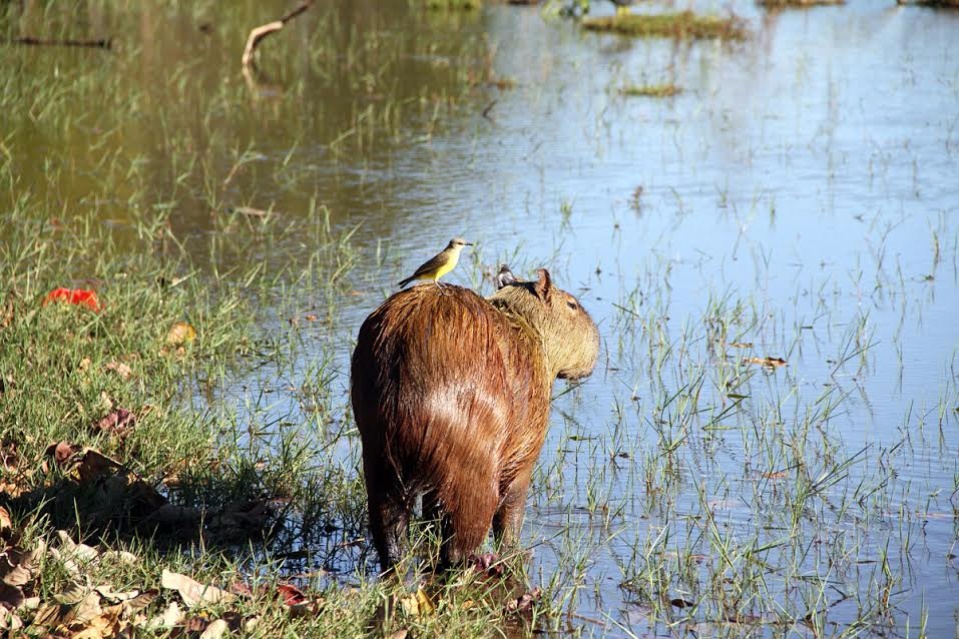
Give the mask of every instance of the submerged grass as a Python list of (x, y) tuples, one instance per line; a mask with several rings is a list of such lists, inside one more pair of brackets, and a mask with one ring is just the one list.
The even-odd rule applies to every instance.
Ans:
[(628, 13), (620, 13), (615, 15), (583, 18), (581, 24), (586, 30), (611, 32), (638, 37), (660, 37), (684, 39), (714, 39), (741, 40), (747, 38), (748, 32), (742, 19), (735, 16), (725, 17), (710, 15), (701, 15), (688, 10), (683, 12), (650, 14)]

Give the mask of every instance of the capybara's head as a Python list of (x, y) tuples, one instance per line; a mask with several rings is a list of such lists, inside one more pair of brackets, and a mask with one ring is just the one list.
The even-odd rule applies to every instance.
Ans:
[(599, 333), (596, 325), (574, 296), (554, 286), (548, 271), (544, 268), (538, 270), (538, 280), (534, 282), (518, 282), (502, 287), (488, 300), (500, 310), (525, 322), (536, 333), (544, 347), (550, 372), (555, 377), (575, 379), (587, 376), (592, 372), (598, 357), (599, 349)]

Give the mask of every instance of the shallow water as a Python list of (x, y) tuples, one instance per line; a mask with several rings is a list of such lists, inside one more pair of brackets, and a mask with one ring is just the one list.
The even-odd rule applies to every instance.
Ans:
[[(321, 428), (287, 386), (300, 387), (326, 358), (332, 421), (347, 429), (348, 354), (359, 323), (410, 270), (458, 234), (478, 243), (449, 281), (490, 291), (481, 273), (505, 260), (526, 277), (542, 264), (594, 314), (604, 339), (601, 362), (591, 379), (570, 393), (561, 382), (526, 519), (534, 582), (558, 579), (573, 630), (588, 634), (777, 634), (808, 612), (818, 611), (826, 634), (854, 633), (865, 606), (892, 592), (891, 606), (872, 617), (874, 634), (954, 636), (959, 616), (957, 355), (959, 296), (959, 66), (955, 46), (959, 14), (854, 0), (848, 6), (766, 13), (744, 2), (732, 4), (754, 34), (743, 43), (637, 40), (581, 32), (572, 22), (543, 19), (536, 9), (492, 5), (476, 15), (432, 15), (410, 10), (407, 3), (340, 2), (293, 23), (265, 51), (259, 85), (243, 81), (237, 59), (245, 28), (281, 15), (284, 5), (241, 9), (221, 27), (214, 8), (143, 8), (138, 27), (114, 52), (6, 50), (20, 70), (60, 79), (79, 121), (45, 127), (40, 104), (6, 116), (22, 183), (39, 197), (97, 210), (122, 235), (137, 215), (168, 209), (170, 228), (201, 263), (261, 261), (270, 268), (316, 255), (316, 206), (326, 206), (334, 234), (353, 229), (355, 261), (328, 325), (308, 329), (289, 369), (258, 368), (218, 393), (218, 402), (238, 411), (237, 422), (274, 419)], [(275, 209), (284, 232), (268, 239), (221, 225), (210, 211), (224, 205)], [(672, 609), (678, 624), (668, 629), (638, 577), (658, 562), (672, 570), (658, 596), (703, 602), (700, 610)], [(621, 87), (666, 81), (684, 89), (676, 98), (623, 98)], [(127, 184), (105, 185), (97, 179), (112, 156), (137, 168)], [(357, 442), (349, 437), (315, 461), (354, 468)], [(87, 17), (93, 32), (123, 25), (124, 16), (91, 8)], [(264, 326), (283, 339), (288, 306), (264, 309)], [(326, 293), (306, 285), (297, 292), (300, 310), (325, 306)], [(134, 120), (113, 120), (110, 106), (137, 101)], [(789, 364), (770, 371), (742, 359), (782, 356)], [(805, 503), (794, 500), (796, 485), (823, 480)], [(722, 591), (761, 573), (746, 594)], [(692, 577), (679, 577), (682, 556), (695, 565)], [(755, 625), (711, 624), (734, 616)], [(363, 570), (350, 555), (339, 568)], [(732, 559), (720, 556), (724, 544), (740, 552)], [(115, 200), (93, 197), (111, 185)], [(188, 174), (191, 159), (205, 169)]]

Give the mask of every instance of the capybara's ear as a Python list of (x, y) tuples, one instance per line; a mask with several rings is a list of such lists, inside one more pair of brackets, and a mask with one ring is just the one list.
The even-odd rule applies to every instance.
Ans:
[(537, 295), (545, 304), (550, 305), (551, 303), (552, 288), (551, 277), (547, 269), (541, 267), (537, 272), (539, 278), (534, 287)]

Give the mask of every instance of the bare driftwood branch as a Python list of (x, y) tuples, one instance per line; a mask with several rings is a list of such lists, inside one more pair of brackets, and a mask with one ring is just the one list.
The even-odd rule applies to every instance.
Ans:
[(20, 45), (43, 46), (62, 46), (112, 49), (112, 42), (111, 38), (88, 40), (62, 39), (43, 39), (30, 36), (15, 37), (11, 39), (11, 43)]
[(259, 44), (265, 37), (282, 29), (286, 23), (305, 12), (312, 4), (314, 0), (304, 0), (303, 2), (287, 14), (278, 20), (256, 27), (250, 32), (242, 57), (242, 63), (244, 67), (251, 66), (254, 62), (254, 55)]

